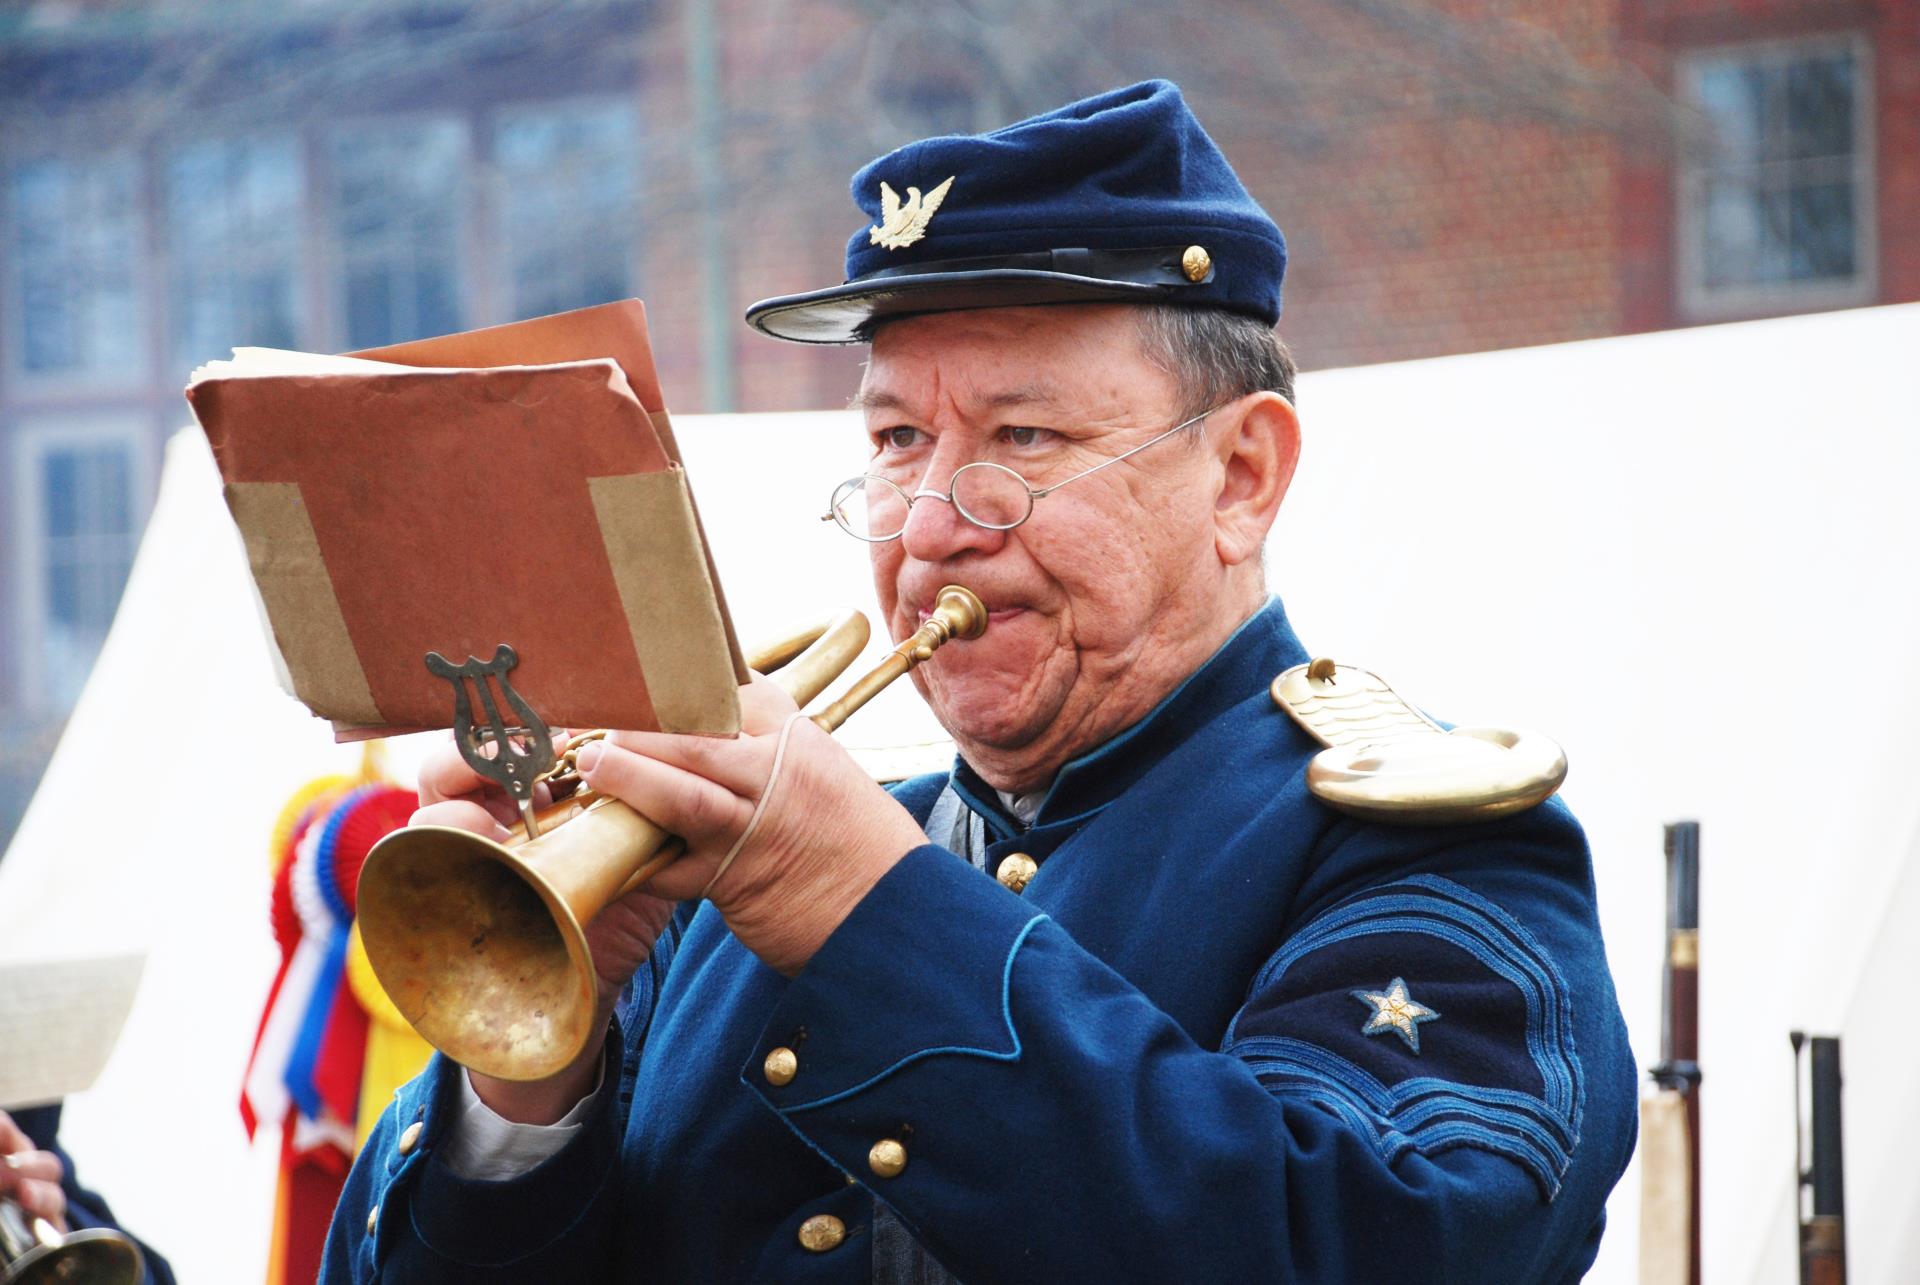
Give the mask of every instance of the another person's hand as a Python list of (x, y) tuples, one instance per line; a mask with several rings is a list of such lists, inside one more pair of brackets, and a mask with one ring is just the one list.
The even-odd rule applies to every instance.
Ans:
[[(742, 691), (743, 735), (730, 739), (638, 732), (617, 732), (598, 753), (590, 746), (579, 756), (583, 777), (593, 788), (617, 796), (688, 843), (688, 851), (646, 886), (663, 899), (680, 900), (705, 894), (725, 917), (734, 935), (772, 968), (790, 976), (798, 972), (880, 878), (926, 837), (908, 813), (821, 729), (805, 718), (793, 720), (777, 779), (772, 779), (783, 731), (796, 706), (770, 679), (758, 678)], [(758, 808), (761, 815), (730, 863), (721, 870)]]
[(43, 1218), (63, 1233), (67, 1230), (65, 1193), (63, 1189), (64, 1167), (59, 1156), (51, 1152), (39, 1150), (6, 1112), (0, 1110), (0, 1198), (11, 1199), (31, 1216)]

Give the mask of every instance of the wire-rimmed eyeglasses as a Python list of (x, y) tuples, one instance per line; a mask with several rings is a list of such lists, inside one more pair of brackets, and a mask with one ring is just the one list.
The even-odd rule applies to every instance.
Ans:
[(967, 521), (989, 530), (1011, 530), (1028, 520), (1037, 501), (1065, 486), (1124, 460), (1207, 418), (1212, 409), (1182, 422), (1143, 443), (1047, 487), (1034, 488), (1015, 469), (991, 461), (975, 461), (954, 471), (946, 491), (923, 487), (911, 493), (889, 479), (871, 473), (847, 479), (834, 488), (830, 509), (819, 520), (836, 522), (846, 533), (868, 543), (884, 543), (902, 536), (912, 505), (923, 497), (949, 502)]

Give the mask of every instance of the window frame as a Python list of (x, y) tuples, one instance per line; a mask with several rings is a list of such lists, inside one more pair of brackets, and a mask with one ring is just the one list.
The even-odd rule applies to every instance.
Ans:
[(1677, 54), (1674, 80), (1683, 109), (1699, 119), (1699, 75), (1704, 63), (1724, 59), (1779, 63), (1823, 53), (1844, 52), (1852, 56), (1855, 68), (1852, 163), (1855, 202), (1856, 270), (1851, 281), (1781, 282), (1710, 287), (1705, 283), (1705, 168), (1689, 159), (1686, 138), (1677, 138), (1673, 196), (1675, 215), (1674, 258), (1677, 304), (1685, 321), (1712, 321), (1868, 304), (1878, 299), (1879, 281), (1875, 73), (1872, 42), (1862, 32), (1852, 31), (1698, 46)]
[[(223, 356), (219, 351), (190, 355), (178, 352), (183, 339), (174, 307), (181, 283), (178, 233), (172, 210), (173, 163), (181, 148), (198, 143), (233, 145), (285, 144), (291, 147), (298, 189), (293, 217), (297, 223), (286, 235), (289, 246), (294, 332), (293, 347), (307, 347), (313, 337), (317, 311), (312, 297), (315, 250), (306, 225), (316, 201), (316, 180), (303, 130), (292, 126), (279, 129), (254, 129), (200, 136), (157, 149), (153, 159), (154, 167), (156, 241), (165, 246), (163, 276), (167, 297), (163, 302), (164, 359), (169, 369), (184, 377), (198, 364)], [(249, 245), (246, 260), (250, 264), (260, 262), (260, 246)]]
[[(144, 150), (131, 145), (111, 150), (73, 153), (36, 151), (0, 155), (0, 243), (9, 249), (0, 255), (0, 351), (0, 382), (4, 382), (8, 401), (144, 393), (154, 381), (155, 340), (153, 309), (157, 272), (148, 158)], [(50, 161), (77, 167), (125, 160), (130, 164), (133, 184), (131, 284), (134, 316), (133, 361), (121, 370), (42, 373), (26, 368), (25, 294), (16, 272), (13, 247), (20, 245), (20, 229), (16, 227), (12, 187), (16, 173), (22, 166)]]
[[(459, 128), (459, 177), (454, 190), (453, 227), (450, 242), (454, 270), (453, 283), (460, 330), (484, 323), (485, 285), (468, 279), (478, 257), (475, 253), (478, 128), (473, 112), (450, 106), (445, 108), (401, 111), (390, 114), (350, 116), (329, 122), (314, 135), (319, 168), (309, 168), (310, 197), (321, 225), (321, 249), (317, 256), (324, 275), (330, 348), (360, 350), (350, 339), (349, 271), (353, 256), (340, 231), (342, 177), (336, 152), (341, 137), (361, 132), (390, 133), (438, 122), (452, 123)], [(430, 337), (424, 334), (390, 339), (379, 347)]]
[(44, 652), (48, 622), (46, 587), (45, 497), (39, 485), (40, 464), (47, 454), (59, 449), (116, 444), (126, 449), (129, 464), (132, 546), (129, 575), (138, 553), (154, 492), (155, 451), (150, 416), (141, 407), (120, 406), (80, 410), (48, 410), (13, 414), (10, 468), (13, 476), (15, 611), (20, 706), (29, 714), (60, 716), (68, 712), (71, 704), (48, 692)]
[(630, 158), (633, 166), (632, 211), (634, 221), (619, 242), (626, 269), (626, 297), (639, 297), (643, 259), (639, 228), (644, 227), (645, 205), (644, 135), (639, 105), (629, 93), (612, 92), (509, 101), (495, 105), (484, 117), (486, 171), (485, 194), (491, 207), (494, 242), (491, 267), (497, 283), (497, 314), (508, 321), (519, 316), (519, 301), (516, 297), (515, 250), (508, 217), (510, 197), (499, 155), (502, 130), (518, 116), (540, 113), (580, 113), (610, 109), (622, 110), (632, 128)]

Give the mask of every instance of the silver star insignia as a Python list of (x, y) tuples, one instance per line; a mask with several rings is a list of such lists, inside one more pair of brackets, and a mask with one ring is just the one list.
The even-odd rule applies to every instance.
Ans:
[(1439, 1013), (1413, 1000), (1403, 979), (1395, 978), (1383, 992), (1355, 990), (1349, 993), (1374, 1011), (1362, 1028), (1362, 1034), (1372, 1036), (1391, 1031), (1399, 1036), (1414, 1053), (1419, 1053), (1419, 1025), (1440, 1018)]

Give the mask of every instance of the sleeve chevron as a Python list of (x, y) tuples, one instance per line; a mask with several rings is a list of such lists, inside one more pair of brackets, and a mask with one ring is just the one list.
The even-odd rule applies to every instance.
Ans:
[(1265, 964), (1227, 1034), (1224, 1050), (1243, 1059), (1272, 1094), (1314, 1103), (1344, 1120), (1390, 1164), (1410, 1151), (1433, 1157), (1455, 1147), (1475, 1147), (1507, 1157), (1527, 1170), (1548, 1202), (1556, 1195), (1579, 1138), (1584, 1085), (1573, 1036), (1571, 994), (1553, 960), (1523, 925), (1493, 902), (1448, 879), (1417, 875), (1358, 894), (1314, 919)]

